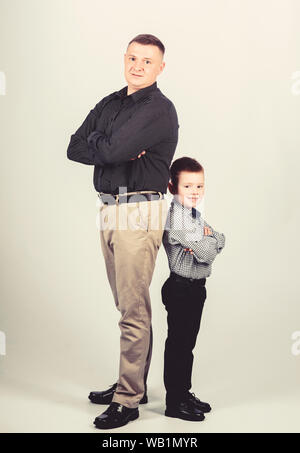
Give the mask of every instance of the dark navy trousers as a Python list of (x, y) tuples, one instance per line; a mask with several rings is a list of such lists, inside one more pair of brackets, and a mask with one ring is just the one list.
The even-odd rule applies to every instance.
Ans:
[(169, 406), (175, 405), (179, 402), (184, 400), (192, 386), (191, 380), (193, 363), (193, 352), (199, 330), (204, 303), (206, 299), (206, 278), (200, 279), (190, 279), (182, 277), (172, 272), (167, 280), (166, 280), (161, 289), (162, 301), (167, 312), (167, 316), (168, 332), (165, 344), (164, 359), (164, 383), (166, 391), (166, 405)]

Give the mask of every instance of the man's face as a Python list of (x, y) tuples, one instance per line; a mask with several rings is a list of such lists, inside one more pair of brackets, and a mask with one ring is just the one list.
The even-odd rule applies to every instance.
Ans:
[(192, 172), (182, 171), (179, 173), (178, 188), (176, 198), (180, 203), (189, 208), (196, 207), (200, 202), (203, 197), (204, 193), (204, 171), (196, 172)]
[(133, 92), (137, 90), (153, 84), (156, 80), (157, 76), (161, 73), (165, 65), (161, 51), (157, 46), (151, 45), (144, 45), (134, 42), (133, 41), (128, 48), (126, 53), (124, 54), (125, 72), (124, 71), (125, 78), (128, 84), (128, 91)]

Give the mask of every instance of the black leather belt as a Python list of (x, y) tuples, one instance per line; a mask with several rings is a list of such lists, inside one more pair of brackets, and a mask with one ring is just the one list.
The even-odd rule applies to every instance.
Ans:
[(111, 194), (101, 192), (97, 194), (104, 204), (115, 204), (136, 202), (145, 201), (149, 201), (153, 200), (164, 199), (164, 195), (160, 192), (147, 192), (139, 191), (141, 192), (130, 194), (131, 193), (125, 194)]
[(176, 281), (185, 283), (192, 282), (194, 283), (195, 282), (199, 284), (201, 286), (205, 286), (206, 280), (206, 278), (202, 278), (200, 279), (184, 277), (177, 274), (173, 272), (170, 273), (170, 278), (174, 279)]

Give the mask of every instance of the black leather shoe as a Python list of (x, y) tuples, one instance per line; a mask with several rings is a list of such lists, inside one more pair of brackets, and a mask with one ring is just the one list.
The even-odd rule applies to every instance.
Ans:
[(89, 397), (88, 397), (92, 403), (99, 404), (106, 404), (106, 405), (111, 403), (115, 390), (117, 386), (117, 382), (108, 389), (104, 391), (94, 391), (90, 392)]
[(188, 400), (195, 405), (196, 408), (205, 413), (207, 413), (211, 411), (211, 407), (209, 403), (201, 401), (200, 399), (196, 397), (194, 393), (192, 393), (188, 392)]
[(188, 401), (184, 401), (177, 404), (178, 405), (167, 406), (165, 411), (165, 415), (170, 417), (179, 418), (184, 420), (195, 421), (201, 421), (205, 419), (205, 416), (202, 411), (199, 410), (192, 402)]
[[(91, 391), (88, 397), (92, 403), (99, 404), (110, 404), (112, 401), (116, 387), (117, 387), (117, 383), (114, 383), (108, 390), (102, 391)], [(139, 404), (145, 404), (148, 402), (147, 391), (147, 384), (145, 384), (145, 392), (141, 400), (140, 400)]]
[(111, 402), (108, 408), (101, 414), (95, 418), (94, 423), (96, 428), (104, 429), (108, 429), (115, 428), (126, 425), (130, 421), (137, 419), (139, 416), (139, 412), (138, 408), (128, 408), (121, 404), (116, 402)]

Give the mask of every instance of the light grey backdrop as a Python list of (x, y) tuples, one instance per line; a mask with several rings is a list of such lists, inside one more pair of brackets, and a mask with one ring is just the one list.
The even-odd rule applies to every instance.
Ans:
[(119, 318), (106, 276), (96, 223), (97, 197), (92, 184), (93, 167), (67, 161), (66, 152), (70, 137), (99, 100), (126, 84), (123, 74), (123, 56), (128, 42), (139, 33), (153, 33), (166, 45), (165, 68), (157, 80), (159, 89), (176, 105), (180, 127), (176, 158), (186, 155), (196, 158), (205, 167), (206, 177), (205, 215), (208, 222), (226, 235), (226, 248), (213, 264), (213, 272), (207, 283), (208, 294), (195, 354), (192, 390), (201, 398), (212, 403), (214, 410), (201, 425), (164, 417), (164, 391), (162, 379), (163, 352), (166, 333), (166, 314), (160, 298), (160, 289), (169, 272), (164, 249), (160, 249), (151, 288), (153, 313), (154, 349), (149, 378), (149, 404), (141, 408), (139, 420), (113, 432), (256, 431), (299, 431), (300, 394), (299, 390), (300, 346), (292, 348), (300, 328), (299, 287), (299, 194), (300, 36), (299, 32), (300, 2), (296, 0), (229, 0), (195, 1), (109, 2), (96, 0), (0, 0), (1, 158), (1, 330), (6, 336), (6, 352), (4, 356), (3, 333), (0, 360), (1, 402), (0, 431), (95, 431), (92, 422), (106, 407), (88, 404), (87, 396), (90, 390), (104, 389), (115, 382), (118, 374), (119, 346)]

